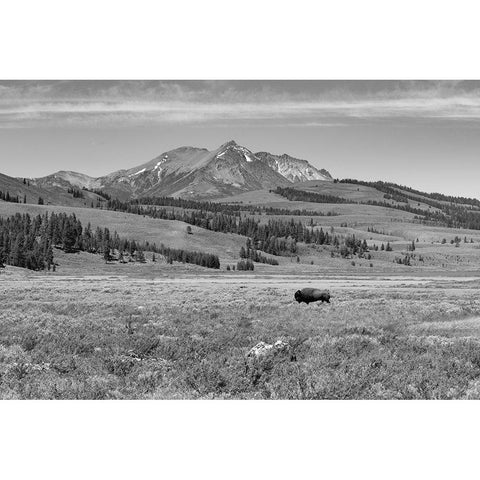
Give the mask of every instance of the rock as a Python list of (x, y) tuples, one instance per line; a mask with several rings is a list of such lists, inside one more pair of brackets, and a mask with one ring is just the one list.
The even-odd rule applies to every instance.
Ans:
[(285, 361), (287, 358), (291, 361), (296, 361), (296, 356), (294, 350), (289, 343), (282, 340), (278, 340), (273, 344), (268, 344), (262, 341), (258, 343), (247, 352), (245, 359), (245, 369), (246, 373), (251, 372), (254, 383), (256, 383), (264, 371), (271, 369), (276, 361)]

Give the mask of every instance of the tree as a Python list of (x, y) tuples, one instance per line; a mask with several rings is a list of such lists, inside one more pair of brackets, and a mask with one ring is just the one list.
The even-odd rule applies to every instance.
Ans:
[(140, 263), (146, 263), (146, 261), (144, 253), (142, 250), (137, 250), (135, 257), (136, 261)]
[(103, 258), (104, 258), (106, 264), (112, 260), (112, 256), (110, 250), (110, 248), (106, 248), (104, 252)]
[(156, 257), (154, 252), (152, 255), (152, 262), (156, 262)]
[(51, 267), (54, 262), (53, 250), (51, 244), (52, 243), (49, 243), (45, 254), (45, 260), (48, 271), (50, 271)]
[(39, 197), (38, 200), (38, 204), (40, 205), (44, 205), (44, 199), (41, 197)]
[(63, 248), (66, 253), (71, 253), (75, 251), (74, 247), (76, 242), (76, 234), (75, 230), (73, 226), (69, 221), (65, 226), (63, 234), (62, 239)]

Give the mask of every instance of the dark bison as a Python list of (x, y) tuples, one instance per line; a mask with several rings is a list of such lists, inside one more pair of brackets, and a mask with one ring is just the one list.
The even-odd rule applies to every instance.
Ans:
[(294, 296), (296, 301), (300, 303), (302, 302), (309, 303), (318, 301), (330, 303), (330, 299), (331, 297), (329, 291), (323, 291), (318, 289), (310, 288), (304, 288), (297, 291)]

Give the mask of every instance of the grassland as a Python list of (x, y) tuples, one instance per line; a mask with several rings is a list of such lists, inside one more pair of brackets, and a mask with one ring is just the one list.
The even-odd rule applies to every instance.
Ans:
[[(387, 277), (336, 277), (313, 280), (311, 276), (213, 275), (193, 275), (187, 271), (157, 279), (123, 278), (118, 276), (64, 277), (24, 273), (10, 267), (0, 275), (0, 397), (4, 399), (24, 398), (87, 399), (196, 399), (200, 398), (249, 399), (375, 399), (480, 398), (480, 299), (478, 295), (479, 279)], [(245, 353), (260, 340), (271, 343), (279, 338), (296, 345), (296, 363), (282, 357), (260, 366), (255, 377), (245, 370)], [(332, 305), (300, 305), (293, 301), (293, 293), (299, 286), (330, 287)], [(137, 306), (146, 307), (138, 314)]]
[[(298, 244), (298, 253), (278, 258), (279, 266), (256, 264), (254, 273), (226, 271), (226, 265), (235, 265), (247, 238), (238, 235), (217, 233), (192, 226), (193, 234), (189, 235), (184, 222), (154, 219), (137, 215), (79, 207), (25, 205), (0, 202), (0, 214), (58, 212), (75, 213), (84, 225), (107, 227), (130, 239), (218, 254), (222, 265), (219, 272), (180, 263), (169, 264), (159, 255), (155, 263), (148, 251), (146, 264), (106, 262), (99, 256), (82, 252), (68, 255), (55, 248), (56, 272), (37, 272), (8, 267), (0, 273), (0, 398), (113, 399), (426, 399), (480, 398), (480, 231), (421, 225), (411, 213), (369, 205), (290, 202), (276, 194), (260, 191), (228, 198), (233, 201), (285, 208), (335, 212), (336, 216), (295, 217), (295, 221), (314, 222), (314, 227), (368, 241), (372, 258), (343, 258), (331, 255), (332, 247)], [(281, 339), (293, 345), (297, 362), (281, 356), (269, 359), (246, 372), (244, 355), (259, 341), (271, 343)], [(293, 302), (293, 292), (306, 286), (331, 289), (332, 305), (306, 305)], [(369, 186), (343, 192), (357, 199), (369, 200)], [(410, 267), (395, 261), (408, 253), (411, 257)], [(389, 252), (371, 248), (387, 242), (393, 247)], [(259, 215), (261, 223), (278, 217)], [(414, 240), (415, 252), (407, 252)], [(463, 241), (450, 243), (457, 236)]]

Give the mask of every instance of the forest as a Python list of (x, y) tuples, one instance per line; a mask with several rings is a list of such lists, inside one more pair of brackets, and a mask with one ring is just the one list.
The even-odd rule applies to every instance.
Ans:
[(0, 218), (0, 266), (5, 264), (35, 270), (48, 270), (57, 268), (54, 259), (54, 248), (62, 249), (66, 253), (73, 253), (83, 251), (102, 255), (106, 262), (116, 259), (113, 252), (118, 251), (118, 260), (126, 254), (133, 256), (137, 254), (141, 259), (143, 250), (164, 255), (168, 263), (175, 261), (194, 264), (209, 268), (219, 269), (220, 265), (219, 258), (215, 255), (170, 248), (163, 245), (158, 246), (143, 242), (142, 243), (120, 237), (116, 231), (111, 233), (108, 228), (97, 227), (94, 231), (89, 223), (85, 229), (74, 214), (56, 213), (40, 215), (32, 217), (28, 214), (17, 214), (6, 218)]

